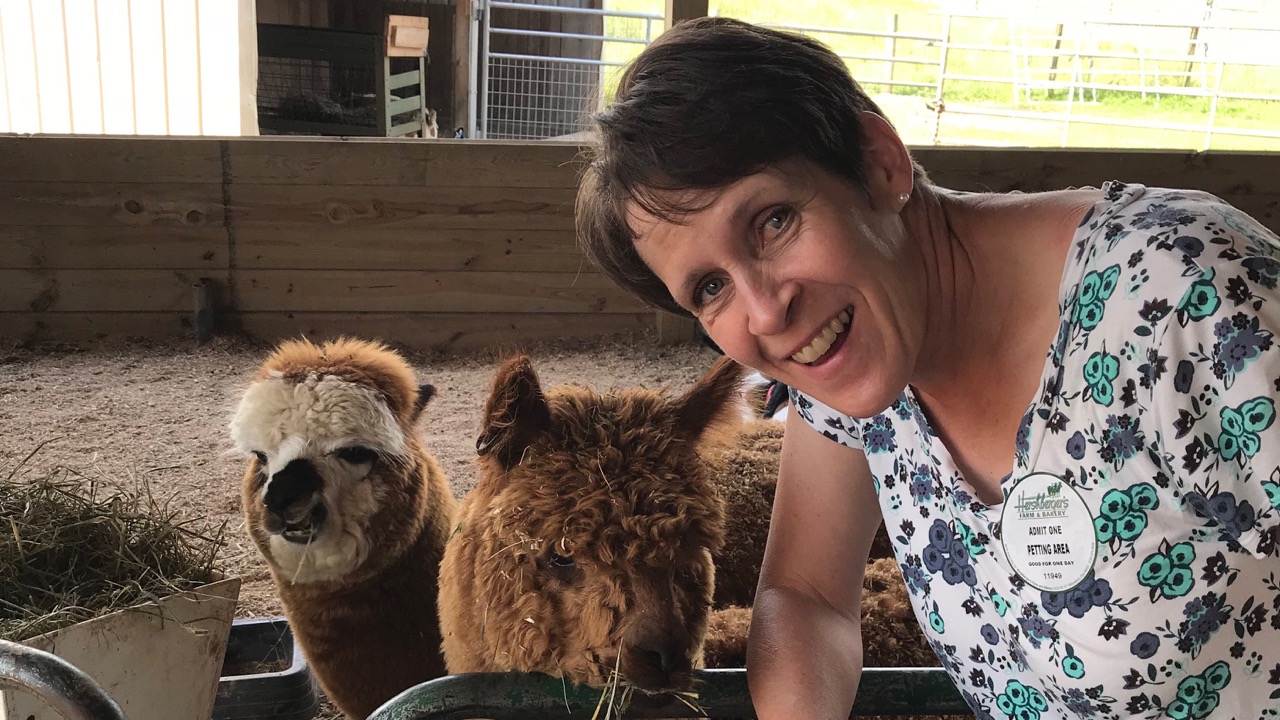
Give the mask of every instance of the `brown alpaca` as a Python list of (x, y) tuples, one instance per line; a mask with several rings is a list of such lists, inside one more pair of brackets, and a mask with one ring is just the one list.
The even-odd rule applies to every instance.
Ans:
[[(922, 633), (910, 603), (910, 598), (897, 565), (893, 558), (873, 559), (865, 569), (861, 605), (861, 615), (864, 650), (864, 667), (936, 667), (940, 662)], [(704, 652), (707, 668), (745, 668), (747, 635), (750, 625), (751, 609), (747, 607), (731, 607), (712, 612)]]
[(413, 429), (434, 388), (416, 385), (412, 369), (400, 356), (377, 343), (345, 339), (317, 346), (304, 340), (284, 342), (265, 361), (244, 393), (229, 430), (237, 448), (252, 455), (243, 480), (242, 503), (249, 534), (269, 566), (292, 630), (324, 691), (347, 716), (364, 719), (388, 699), (411, 686), (444, 674), (437, 614), (437, 572), (457, 504), (436, 461), (420, 444)]
[(690, 689), (693, 669), (699, 666), (714, 583), (713, 555), (723, 543), (725, 514), (704, 455), (729, 440), (741, 419), (740, 366), (724, 358), (688, 391), (676, 398), (644, 389), (602, 395), (583, 388), (561, 387), (544, 394), (529, 360), (519, 356), (504, 363), (496, 376), (479, 443), (479, 481), (461, 505), (457, 533), (450, 539), (441, 568), (441, 621), (448, 672), (499, 671), (542, 672), (584, 685), (605, 685), (614, 669), (633, 686), (649, 692)]
[[(704, 643), (704, 661), (707, 668), (745, 668), (752, 605), (766, 541), (782, 444), (783, 426), (777, 422), (767, 420), (748, 423), (737, 442), (712, 455), (721, 472), (716, 478), (726, 505), (726, 540), (724, 548), (716, 557), (716, 609), (711, 613)], [(864, 577), (861, 610), (864, 668), (937, 667), (940, 663), (918, 624), (883, 522), (875, 535)]]
[[(726, 515), (726, 544), (715, 557), (716, 581), (713, 608), (748, 607), (753, 605), (768, 532), (782, 447), (783, 425), (770, 419), (747, 422), (735, 443), (710, 454), (709, 459), (717, 468), (713, 481), (725, 501)], [(893, 557), (892, 545), (882, 523), (874, 539), (870, 559)]]

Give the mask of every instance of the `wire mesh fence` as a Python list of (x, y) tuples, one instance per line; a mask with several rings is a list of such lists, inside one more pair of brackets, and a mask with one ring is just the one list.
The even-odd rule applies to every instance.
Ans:
[[(258, 86), (258, 106), (260, 115), (273, 119), (323, 123), (339, 123), (376, 129), (379, 108), (376, 102), (374, 66), (370, 65), (357, 66), (340, 64), (321, 59), (261, 57), (259, 61)], [(273, 133), (268, 122), (262, 134)]]
[(478, 119), (477, 137), (495, 139), (541, 139), (574, 134), (583, 130), (585, 119), (610, 99), (622, 66), (661, 31), (663, 16), (568, 5), (576, 0), (562, 0), (563, 6), (535, 0), (489, 1), (484, 12), (481, 67), (483, 110)]

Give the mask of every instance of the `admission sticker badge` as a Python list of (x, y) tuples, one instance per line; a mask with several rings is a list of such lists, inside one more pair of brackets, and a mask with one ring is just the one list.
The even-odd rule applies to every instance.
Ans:
[(1015, 486), (1004, 504), (1001, 518), (1002, 540), (1006, 555), (1015, 572), (1031, 587), (1048, 592), (1067, 591), (1079, 585), (1091, 571), (1097, 554), (1097, 546), (1093, 516), (1084, 501), (1073, 486), (1058, 476), (1047, 473), (1032, 473), (1021, 479)]

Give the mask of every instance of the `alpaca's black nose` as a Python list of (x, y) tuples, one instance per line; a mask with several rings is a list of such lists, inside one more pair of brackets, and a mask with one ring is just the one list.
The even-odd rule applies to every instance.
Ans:
[(671, 668), (669, 659), (670, 655), (668, 651), (663, 649), (640, 649), (644, 662), (652, 668), (654, 668), (664, 673), (669, 673)]
[(684, 659), (687, 655), (686, 648), (669, 631), (652, 633), (638, 639), (624, 657), (622, 665), (623, 675), (634, 684), (642, 689), (654, 692), (674, 689), (678, 683), (677, 678), (687, 674), (690, 669)]
[(286, 539), (306, 541), (316, 531), (327, 515), (327, 511), (321, 501), (322, 479), (313, 464), (304, 459), (295, 459), (271, 477), (267, 484), (263, 501), (266, 511), (264, 522), (266, 530), (274, 534), (284, 534)]

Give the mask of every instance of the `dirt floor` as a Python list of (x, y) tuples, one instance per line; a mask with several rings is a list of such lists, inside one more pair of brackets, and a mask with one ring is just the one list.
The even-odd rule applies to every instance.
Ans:
[[(238, 617), (258, 617), (282, 614), (265, 567), (244, 532), (239, 503), (240, 478), (246, 460), (231, 450), (226, 427), (244, 382), (270, 350), (271, 346), (242, 339), (220, 339), (200, 348), (190, 342), (154, 343), (125, 341), (27, 348), (7, 346), (0, 338), (0, 474), (39, 477), (60, 466), (90, 477), (130, 483), (144, 479), (159, 498), (171, 498), (192, 515), (216, 523), (227, 522), (227, 542), (222, 555), (224, 571), (243, 577)], [(698, 344), (659, 347), (652, 336), (626, 336), (594, 342), (551, 343), (526, 348), (544, 384), (577, 383), (601, 388), (629, 386), (685, 388), (710, 366), (717, 355)], [(437, 393), (425, 412), (421, 430), (427, 447), (438, 457), (459, 498), (474, 484), (473, 457), (483, 403), (501, 353), (446, 356), (405, 351), (421, 380), (436, 385)]]

